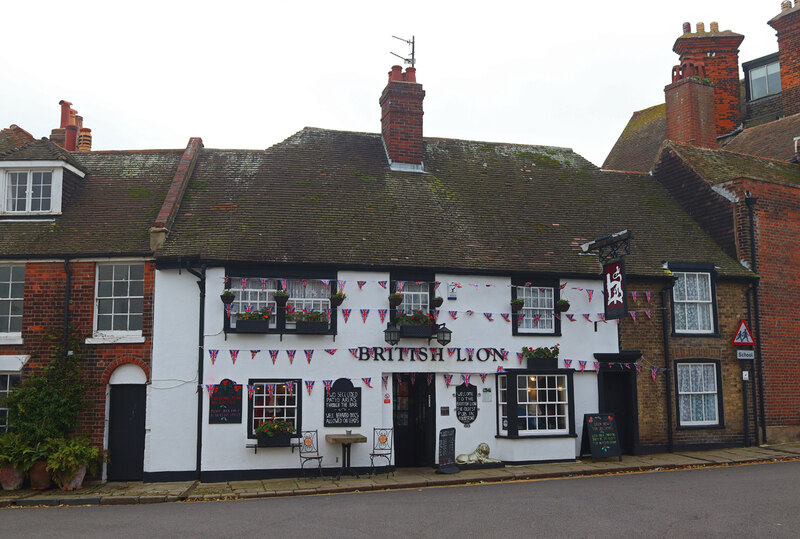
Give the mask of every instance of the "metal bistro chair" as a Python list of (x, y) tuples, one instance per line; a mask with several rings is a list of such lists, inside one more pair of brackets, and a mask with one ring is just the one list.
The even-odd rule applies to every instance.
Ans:
[[(374, 476), (375, 468), (374, 460), (377, 458), (385, 458), (387, 462), (387, 478), (388, 476), (388, 468), (391, 468), (392, 449), (393, 441), (393, 428), (374, 428), (373, 437), (373, 449), (370, 453), (370, 476)], [(394, 469), (391, 474), (394, 475)]]
[(318, 448), (318, 435), (317, 430), (311, 430), (309, 431), (302, 431), (298, 446), (301, 465), (301, 470), (305, 479), (305, 468), (304, 467), (307, 462), (316, 462), (321, 477), (323, 477), (322, 466), (322, 457), (319, 453)]

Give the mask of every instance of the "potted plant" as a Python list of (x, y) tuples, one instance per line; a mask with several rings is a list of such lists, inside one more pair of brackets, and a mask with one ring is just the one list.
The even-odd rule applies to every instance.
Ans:
[(29, 470), (30, 484), (31, 490), (48, 490), (52, 484), (50, 472), (47, 469), (47, 460), (49, 456), (49, 444), (45, 442), (38, 442), (31, 444), (25, 444), (23, 451), (23, 460), (22, 467)]
[(24, 443), (22, 439), (18, 434), (10, 432), (0, 435), (0, 484), (3, 490), (16, 490), (20, 488), (24, 479), (27, 469), (23, 468), (24, 456)]
[(512, 312), (519, 312), (524, 306), (525, 300), (521, 298), (514, 298), (516, 299), (512, 299), (510, 303)]
[(570, 308), (570, 304), (568, 300), (564, 299), (560, 299), (556, 302), (555, 307), (555, 311), (560, 313), (565, 312)]
[(275, 301), (278, 307), (285, 307), (287, 303), (289, 298), (289, 294), (285, 291), (281, 290), (276, 290), (273, 295)]
[(442, 306), (443, 302), (443, 298), (438, 296), (435, 296), (431, 301), (431, 307), (434, 308), (438, 308)]
[(255, 432), (257, 439), (257, 443), (259, 447), (272, 447), (289, 446), (291, 435), (296, 431), (293, 422), (277, 419), (266, 419), (256, 426)]
[(417, 311), (411, 314), (401, 313), (397, 315), (395, 322), (399, 328), (401, 337), (417, 337), (428, 338), (432, 336), (436, 323), (430, 315), (421, 311)]
[(335, 308), (341, 305), (344, 300), (345, 298), (346, 300), (346, 296), (343, 292), (340, 292), (333, 294), (330, 299), (330, 304), (332, 308)]
[(268, 332), (269, 328), (270, 312), (266, 307), (261, 309), (248, 312), (241, 312), (236, 315), (236, 331), (244, 333), (264, 333)]
[(287, 321), (295, 323), (296, 332), (302, 334), (323, 334), (328, 332), (329, 328), (328, 318), (326, 313), (319, 311), (303, 312), (302, 310), (286, 314)]
[(536, 348), (528, 347), (522, 347), (522, 357), (528, 360), (528, 369), (555, 369), (558, 367), (559, 343), (554, 346), (550, 347), (545, 346)]
[(229, 289), (225, 289), (221, 295), (220, 296), (221, 301), (226, 305), (232, 304), (235, 299), (235, 294)]
[(47, 463), (47, 469), (52, 475), (55, 481), (62, 490), (69, 491), (82, 488), (83, 481), (88, 467), (91, 473), (96, 473), (100, 460), (100, 452), (98, 448), (91, 445), (91, 441), (84, 437), (70, 438), (51, 439), (50, 452)]
[(403, 295), (399, 293), (393, 293), (388, 296), (390, 306), (395, 307), (399, 306), (403, 301)]

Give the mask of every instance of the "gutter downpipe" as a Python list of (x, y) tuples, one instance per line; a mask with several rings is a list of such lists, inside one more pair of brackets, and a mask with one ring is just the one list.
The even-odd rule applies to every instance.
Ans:
[[(761, 342), (762, 342), (760, 328), (760, 304), (758, 291), (760, 280), (756, 280), (753, 286), (754, 320), (755, 324), (757, 359), (758, 369), (757, 373), (759, 398), (759, 409), (761, 427), (762, 443), (767, 443), (764, 398), (763, 371), (763, 360)], [(751, 268), (753, 272), (757, 274), (757, 265), (754, 218), (755, 220), (755, 206), (757, 198), (746, 196), (745, 201), (748, 207), (749, 213), (751, 261)]]
[(204, 358), (204, 316), (206, 292), (206, 265), (202, 264), (199, 272), (190, 267), (187, 262), (186, 270), (191, 274), (198, 278), (197, 284), (200, 291), (200, 305), (198, 329), (198, 368), (197, 391), (197, 430), (196, 453), (196, 468), (195, 472), (197, 481), (201, 479), (202, 445), (203, 394)]
[(667, 294), (675, 285), (676, 279), (673, 278), (670, 285), (663, 288), (660, 292), (661, 297), (662, 319), (663, 349), (665, 365), (666, 403), (667, 425), (667, 445), (669, 453), (674, 453), (674, 447), (672, 421), (671, 380), (671, 371), (668, 340), (669, 336), (667, 298)]
[(65, 287), (64, 304), (63, 319), (62, 342), (62, 353), (66, 358), (69, 354), (68, 347), (68, 332), (70, 316), (70, 300), (71, 278), (71, 274), (69, 266), (70, 259), (66, 256), (64, 260), (65, 278)]

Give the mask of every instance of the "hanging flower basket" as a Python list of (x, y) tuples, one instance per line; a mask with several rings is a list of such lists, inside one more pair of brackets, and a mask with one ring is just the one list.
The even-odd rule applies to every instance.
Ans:
[(559, 313), (565, 312), (570, 309), (570, 304), (567, 300), (563, 299), (561, 299), (556, 302), (555, 307), (555, 311)]
[(288, 293), (279, 290), (274, 293), (274, 299), (278, 307), (285, 307), (288, 301), (289, 297)]
[(512, 312), (519, 312), (524, 306), (525, 300), (520, 298), (521, 299), (515, 299), (510, 302)]
[(347, 296), (343, 293), (337, 293), (333, 295), (332, 295), (330, 299), (330, 304), (332, 308), (334, 308), (340, 306), (343, 302), (346, 297)]
[(438, 297), (434, 297), (431, 301), (431, 307), (434, 308), (438, 308), (442, 306), (443, 302), (443, 298), (436, 296)]
[(399, 306), (403, 301), (403, 297), (402, 294), (396, 293), (388, 296), (390, 306), (395, 307)]
[(228, 305), (232, 304), (235, 299), (235, 294), (229, 290), (225, 290), (220, 296), (220, 298), (223, 303), (223, 304)]

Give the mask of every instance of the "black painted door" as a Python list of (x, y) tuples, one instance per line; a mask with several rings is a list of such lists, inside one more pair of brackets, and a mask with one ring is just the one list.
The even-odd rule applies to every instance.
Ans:
[(409, 374), (403, 374), (395, 377), (394, 390), (394, 403), (395, 452), (396, 466), (403, 467), (434, 466), (435, 439), (435, 389), (432, 384), (428, 386), (425, 374), (418, 374), (413, 383)]
[(108, 481), (140, 481), (143, 477), (144, 443), (145, 439), (145, 419), (146, 385), (112, 385), (110, 392), (109, 431), (108, 445), (109, 459), (107, 473)]
[(611, 413), (615, 416), (622, 454), (635, 454), (635, 449), (638, 418), (635, 387), (636, 377), (635, 373), (617, 372), (601, 372), (600, 376), (599, 399), (599, 413)]

